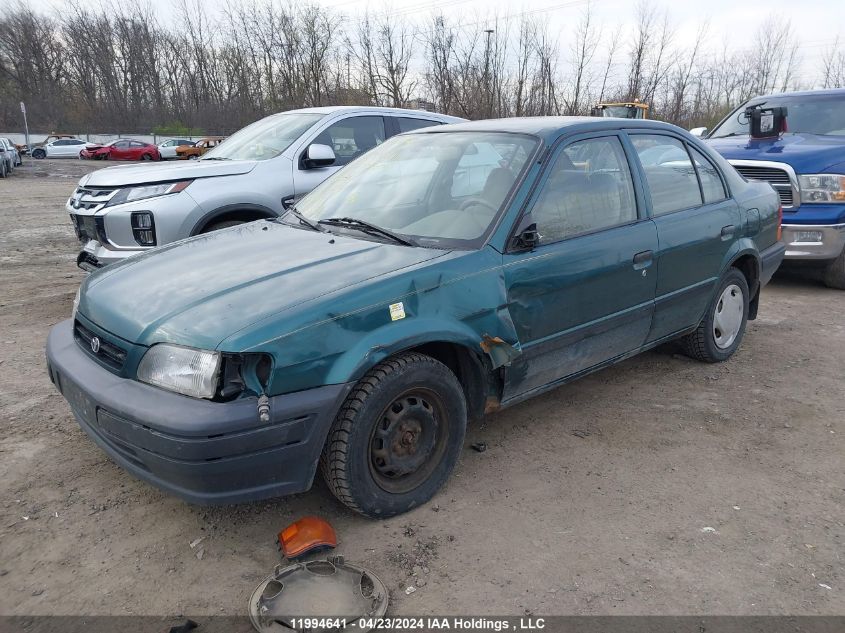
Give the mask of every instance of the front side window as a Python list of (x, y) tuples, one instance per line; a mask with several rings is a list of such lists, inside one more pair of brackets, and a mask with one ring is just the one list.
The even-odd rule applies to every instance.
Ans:
[[(297, 210), (314, 222), (336, 218), (352, 218), (362, 220), (410, 238), (418, 245), (447, 248), (474, 248), (492, 228), (510, 191), (514, 187), (538, 142), (536, 138), (525, 135), (479, 132), (453, 132), (449, 133), (421, 133), (396, 136), (369, 152), (322, 183), (297, 204)], [(454, 183), (461, 179), (470, 165), (483, 169), (484, 176), (474, 175), (472, 184), (455, 191)], [(347, 230), (327, 225), (330, 230)], [(295, 218), (286, 221), (300, 225)], [(483, 159), (483, 167), (476, 164)]]
[(695, 170), (684, 145), (680, 140), (669, 136), (645, 134), (632, 134), (630, 138), (638, 155), (644, 171), (651, 195), (653, 215), (657, 216), (692, 207), (699, 206), (703, 203)]
[(264, 118), (240, 130), (226, 139), (226, 143), (222, 143), (205, 154), (201, 160), (265, 160), (277, 157), (325, 115), (317, 113), (283, 113)]
[(576, 235), (628, 223), (637, 220), (637, 210), (631, 174), (620, 142), (617, 137), (604, 137), (574, 142), (558, 153), (532, 209), (531, 214), (544, 243), (555, 242)]
[(336, 158), (335, 165), (345, 165), (364, 153), (375, 147), (386, 139), (383, 119), (379, 116), (362, 116), (344, 119), (333, 124), (317, 136), (312, 143), (326, 145), (333, 148)]

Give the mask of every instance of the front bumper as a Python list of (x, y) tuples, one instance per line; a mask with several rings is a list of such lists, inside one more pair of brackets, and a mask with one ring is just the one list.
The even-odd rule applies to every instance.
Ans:
[(328, 430), (351, 385), (331, 385), (270, 398), (271, 423), (260, 424), (255, 397), (220, 403), (187, 397), (115, 375), (94, 361), (73, 338), (72, 321), (68, 320), (55, 325), (48, 337), (46, 353), (50, 378), (68, 402), (81, 428), (118, 464), (137, 477), (192, 503), (205, 504), (230, 504), (302, 492), (310, 488)]
[(106, 247), (96, 240), (88, 240), (83, 245), (83, 247), (77, 257), (77, 265), (82, 269), (88, 272), (92, 272), (95, 270), (107, 265), (119, 262), (130, 256), (145, 252), (150, 249), (140, 248), (136, 250), (125, 249), (121, 250), (114, 250)]
[[(831, 260), (839, 256), (845, 246), (845, 224), (827, 225), (813, 225), (783, 224), (782, 228), (783, 240), (786, 245), (785, 258), (795, 260)], [(808, 238), (807, 233), (814, 234)]]

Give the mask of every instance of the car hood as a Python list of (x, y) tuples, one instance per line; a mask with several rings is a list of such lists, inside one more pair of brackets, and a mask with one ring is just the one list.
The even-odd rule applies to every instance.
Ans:
[(748, 136), (743, 136), (707, 139), (707, 144), (729, 160), (750, 160), (783, 162), (789, 164), (799, 173), (822, 172), (830, 166), (845, 160), (845, 138), (838, 136), (803, 134), (784, 134), (781, 138), (769, 140), (763, 139), (753, 139)]
[[(255, 322), (363, 282), (443, 256), (447, 251), (402, 246), (301, 229), (270, 221), (259, 221), (199, 236), (114, 264), (91, 275), (85, 283), (79, 305), (79, 312), (98, 326), (127, 341), (144, 345), (164, 341), (213, 350), (227, 337)], [(314, 313), (315, 322), (332, 316)]]
[(80, 180), (80, 186), (105, 187), (113, 187), (209, 177), (238, 175), (250, 172), (257, 165), (256, 161), (200, 160), (181, 163), (128, 164), (110, 167), (93, 172)]

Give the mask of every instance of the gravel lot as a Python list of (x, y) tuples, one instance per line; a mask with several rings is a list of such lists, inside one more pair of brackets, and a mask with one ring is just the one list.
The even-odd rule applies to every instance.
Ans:
[[(328, 518), (337, 530), (343, 556), (372, 568), (392, 589), (391, 614), (845, 614), (845, 436), (843, 390), (845, 363), (845, 294), (806, 280), (777, 278), (764, 292), (758, 321), (751, 323), (742, 348), (730, 362), (713, 366), (692, 361), (665, 347), (492, 416), (470, 429), (463, 458), (446, 489), (429, 504), (403, 516), (377, 523), (347, 513), (320, 482), (308, 495), (221, 509), (194, 507), (163, 494), (116, 467), (78, 428), (66, 404), (46, 377), (43, 348), (49, 327), (70, 315), (72, 298), (84, 274), (75, 267), (77, 244), (63, 205), (81, 173), (102, 166), (78, 161), (31, 161), (0, 184), (3, 226), (0, 245), (0, 614), (242, 614), (251, 591), (280, 561), (275, 534), (290, 521), (310, 512)], [(201, 560), (188, 543), (203, 536)], [(483, 454), (468, 449), (479, 440), (490, 446)]]

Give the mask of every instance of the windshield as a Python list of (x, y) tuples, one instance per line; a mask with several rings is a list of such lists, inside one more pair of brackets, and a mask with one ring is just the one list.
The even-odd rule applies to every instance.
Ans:
[(752, 99), (741, 106), (730, 115), (707, 138), (749, 135), (749, 123), (745, 113), (746, 107), (760, 105), (782, 107), (787, 106), (787, 125), (789, 133), (804, 133), (811, 134), (845, 136), (845, 100), (839, 96), (795, 96), (791, 97), (779, 97), (764, 99)]
[(538, 142), (536, 138), (517, 134), (472, 132), (445, 132), (400, 135), (371, 150), (325, 181), (296, 205), (297, 211), (313, 222), (342, 218), (361, 220), (409, 238), (420, 246), (470, 248), (490, 230), (507, 195), (516, 182)]
[(315, 123), (326, 115), (316, 113), (287, 113), (268, 116), (240, 130), (203, 155), (203, 160), (213, 159), (222, 160), (267, 160), (277, 156), (283, 152), (298, 138)]
[(635, 119), (640, 118), (641, 109), (631, 106), (619, 105), (621, 106), (604, 106), (601, 111), (603, 117), (613, 117)]

